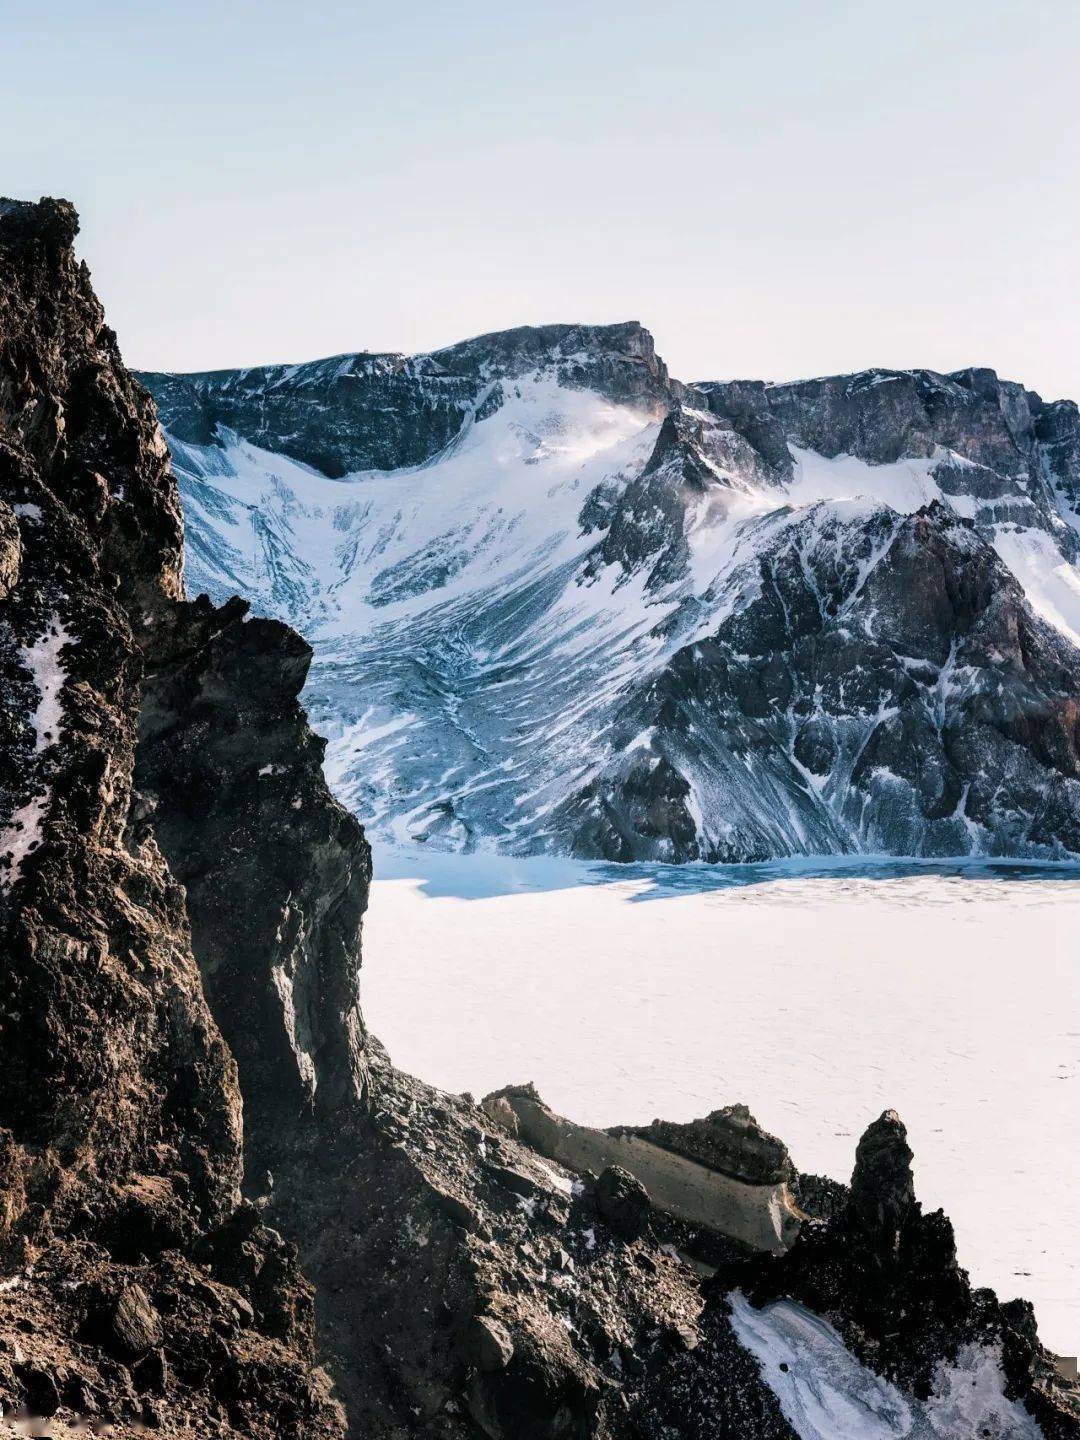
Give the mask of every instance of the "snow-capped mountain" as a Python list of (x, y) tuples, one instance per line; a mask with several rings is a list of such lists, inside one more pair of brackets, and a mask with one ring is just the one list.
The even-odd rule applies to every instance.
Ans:
[(635, 325), (555, 326), (489, 335), (427, 356), (351, 355), (305, 365), (179, 376), (144, 374), (169, 438), (187, 517), (188, 587), (220, 600), (235, 592), (304, 632), (315, 650), (305, 701), (324, 736), (331, 782), (376, 835), (455, 848), (552, 849), (615, 859), (736, 861), (806, 853), (987, 854), (1059, 858), (1080, 854), (1080, 518), (1080, 415), (1072, 402), (1051, 403), (988, 372), (877, 372), (781, 385), (752, 382), (681, 384), (670, 379), (647, 331)]

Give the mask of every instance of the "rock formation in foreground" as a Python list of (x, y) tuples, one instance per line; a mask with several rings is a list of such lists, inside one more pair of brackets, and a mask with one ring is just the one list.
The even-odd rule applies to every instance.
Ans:
[[(297, 702), (312, 652), (286, 625), (249, 616), (243, 603), (184, 599), (178, 498), (151, 401), (127, 372), (72, 245), (78, 224), (70, 205), (49, 201), (0, 204), (0, 825), (0, 1394), (7, 1426), (61, 1434), (83, 1420), (118, 1435), (313, 1440), (571, 1440), (697, 1436), (779, 1440), (807, 1434), (771, 1356), (790, 1325), (817, 1325), (818, 1345), (800, 1351), (807, 1384), (833, 1383), (836, 1404), (860, 1405), (866, 1387), (914, 1425), (931, 1415), (938, 1434), (1079, 1434), (1076, 1397), (1038, 1346), (1028, 1312), (969, 1289), (945, 1221), (917, 1211), (901, 1133), (888, 1117), (863, 1140), (850, 1193), (797, 1174), (783, 1146), (736, 1106), (695, 1124), (573, 1134), (523, 1090), (477, 1105), (397, 1073), (361, 1021), (356, 980), (371, 859), (360, 826), (328, 793), (321, 751)], [(566, 1144), (599, 1146), (603, 1170), (577, 1173), (538, 1143), (552, 1125)], [(973, 1430), (950, 1428), (949, 1395), (980, 1374)], [(772, 1199), (784, 1214), (767, 1245), (726, 1217), (760, 1218)], [(688, 1189), (728, 1208), (686, 1204)], [(536, 1133), (520, 1119), (528, 1097)]]

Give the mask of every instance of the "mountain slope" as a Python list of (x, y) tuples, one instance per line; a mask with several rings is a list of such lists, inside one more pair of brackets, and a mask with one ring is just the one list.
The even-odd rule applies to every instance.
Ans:
[(1075, 701), (1080, 692), (1079, 416), (1071, 402), (1051, 403), (988, 372), (872, 372), (787, 385), (672, 382), (640, 325), (519, 330), (480, 338), (428, 357), (351, 356), (304, 366), (180, 377), (148, 375), (169, 437), (188, 523), (188, 584), (219, 599), (235, 591), (306, 632), (316, 652), (305, 700), (328, 745), (330, 782), (374, 833), (400, 841), (634, 859), (735, 861), (806, 853), (987, 854), (1056, 858), (1080, 855), (1080, 798)]

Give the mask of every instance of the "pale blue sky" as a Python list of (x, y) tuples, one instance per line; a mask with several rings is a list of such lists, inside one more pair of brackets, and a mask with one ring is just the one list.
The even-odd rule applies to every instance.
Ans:
[(186, 369), (304, 358), (351, 349), (424, 349), (511, 324), (640, 318), (679, 377), (801, 376), (870, 366), (987, 364), (1052, 396), (1080, 394), (1080, 90), (1080, 4), (910, 0), (897, 4), (595, 0), (518, 3), (235, 3), (63, 0), (37, 6), (0, 0), (4, 87), (0, 189), (16, 195), (65, 194), (83, 213), (81, 246), (130, 364)]

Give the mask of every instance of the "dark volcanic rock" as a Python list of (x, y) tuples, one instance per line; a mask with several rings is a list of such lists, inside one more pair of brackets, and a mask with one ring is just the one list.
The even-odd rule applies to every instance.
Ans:
[[(675, 1260), (659, 1256), (645, 1294), (637, 1264), (591, 1237), (592, 1210), (577, 1214), (529, 1153), (507, 1141), (497, 1162), (482, 1163), (483, 1112), (398, 1076), (366, 1042), (356, 1002), (359, 934), (370, 864), (360, 827), (331, 800), (320, 772), (321, 751), (295, 702), (311, 652), (287, 627), (181, 599), (177, 498), (149, 402), (125, 372), (70, 243), (75, 220), (68, 206), (16, 207), (0, 225), (4, 538), (5, 814), (15, 855), (4, 884), (1, 1250), (8, 1281), (0, 1291), (0, 1389), (40, 1405), (44, 1383), (8, 1367), (4, 1354), (65, 1380), (65, 1405), (137, 1418), (149, 1389), (162, 1433), (331, 1436), (345, 1425), (311, 1350), (332, 1362), (354, 1436), (511, 1434), (557, 1435), (601, 1427), (620, 1349), (658, 1328), (692, 1325), (697, 1280)], [(510, 1345), (506, 1366), (473, 1371), (464, 1338), (479, 1315)], [(242, 1166), (259, 1208), (238, 1203)], [(318, 1315), (298, 1260), (319, 1287)]]
[[(4, 966), (0, 1036), (5, 1061), (0, 1116), (17, 1146), (56, 1147), (52, 1162), (67, 1173), (47, 1180), (48, 1149), (25, 1161), (37, 1175), (47, 1216), (58, 1203), (67, 1217), (91, 1190), (97, 1222), (147, 1176), (147, 1207), (165, 1206), (181, 1175), (188, 1221), (219, 1219), (232, 1204), (240, 1171), (239, 1100), (232, 1063), (206, 1006), (188, 941), (182, 896), (154, 849), (130, 844), (127, 833), (141, 666), (130, 624), (136, 605), (150, 613), (180, 591), (180, 521), (166, 456), (149, 402), (125, 374), (83, 268), (73, 260), (74, 212), (60, 201), (38, 207), (10, 207), (0, 221), (0, 483), (23, 531), (20, 571), (3, 616), (5, 789), (18, 846), (0, 889)], [(35, 664), (64, 678), (47, 735), (26, 718), (49, 710), (33, 679)]]
[(513, 1343), (505, 1327), (499, 1321), (479, 1315), (473, 1322), (468, 1337), (468, 1355), (482, 1373), (489, 1373), (506, 1369), (514, 1353)]
[(257, 1193), (316, 1110), (331, 1125), (342, 1107), (362, 1100), (365, 1085), (364, 1034), (358, 999), (359, 934), (370, 875), (370, 856), (360, 825), (329, 796), (320, 766), (325, 742), (312, 734), (297, 700), (312, 652), (296, 633), (275, 621), (247, 618), (247, 606), (238, 600), (217, 610), (203, 598), (159, 613), (148, 648), (136, 773), (140, 818), (151, 827), (175, 875), (186, 886), (193, 936), (212, 1009), (239, 1064), (245, 1108), (248, 1188)]
[(991, 369), (969, 369), (946, 376), (923, 370), (905, 371), (871, 370), (859, 374), (768, 385), (757, 382), (703, 382), (691, 387), (691, 393), (702, 398), (711, 412), (727, 419), (779, 469), (783, 467), (788, 441), (827, 456), (850, 454), (872, 463), (889, 463), (905, 456), (929, 456), (938, 447), (949, 449), (988, 469), (1005, 474), (1025, 471), (1041, 433), (1054, 434), (1064, 415), (1077, 409), (1066, 402), (1049, 405), (1019, 384), (1001, 381)]
[[(213, 1376), (210, 1320), (200, 1302), (172, 1283), (196, 1283), (183, 1253), (226, 1221), (238, 1202), (242, 1162), (241, 1100), (235, 1065), (206, 1001), (190, 938), (183, 893), (139, 817), (132, 787), (145, 644), (181, 601), (182, 530), (174, 483), (152, 405), (124, 368), (85, 271), (71, 253), (77, 218), (65, 202), (0, 206), (0, 495), (20, 534), (0, 526), (6, 594), (0, 625), (3, 850), (11, 857), (0, 881), (0, 1150), (0, 1260), (8, 1277), (0, 1293), (0, 1338), (31, 1367), (0, 1375), (3, 1392), (42, 1412), (59, 1375), (73, 1405), (134, 1404), (128, 1372), (111, 1355), (137, 1358), (162, 1342)], [(225, 1413), (209, 1388), (167, 1393), (166, 1434), (192, 1423), (205, 1434), (332, 1436), (341, 1433), (341, 1416), (308, 1348), (289, 1348), (252, 1325), (242, 1332), (252, 1369), (247, 1392)], [(279, 1271), (279, 1291), (301, 1295), (306, 1288), (293, 1263)], [(169, 1316), (160, 1315), (154, 1297), (164, 1289), (177, 1295)]]
[(257, 446), (289, 456), (335, 477), (365, 468), (392, 469), (427, 462), (457, 436), (464, 426), (500, 403), (500, 386), (540, 366), (571, 387), (587, 387), (652, 411), (666, 405), (671, 390), (665, 368), (656, 354), (650, 334), (634, 321), (620, 325), (527, 327), (474, 339), (428, 355), (355, 354), (305, 364), (179, 375), (145, 373), (139, 376), (154, 396), (164, 424), (178, 441), (202, 445), (213, 444), (220, 428), (236, 431)]
[[(327, 794), (320, 749), (295, 702), (311, 652), (287, 627), (182, 598), (176, 494), (148, 400), (127, 376), (70, 244), (75, 220), (68, 206), (43, 204), (0, 219), (3, 387), (4, 655), (5, 844), (16, 851), (4, 888), (0, 1207), (0, 1391), (40, 1406), (45, 1381), (63, 1373), (62, 1407), (133, 1420), (147, 1413), (163, 1434), (271, 1436), (456, 1437), (616, 1433), (620, 1370), (659, 1333), (690, 1333), (699, 1301), (694, 1274), (658, 1251), (647, 1274), (618, 1240), (598, 1235), (592, 1203), (571, 1202), (529, 1152), (507, 1139), (487, 1158), (482, 1111), (398, 1075), (363, 1032), (355, 991), (370, 856), (358, 826)], [(332, 1364), (349, 1420), (331, 1399), (312, 1350)], [(480, 1318), (495, 1347), (469, 1345)], [(238, 1201), (242, 1171), (257, 1207)]]
[(196, 444), (213, 444), (220, 427), (236, 430), (262, 448), (283, 453), (336, 477), (352, 470), (420, 464), (448, 444), (483, 401), (486, 387), (475, 375), (451, 371), (434, 358), (360, 354), (297, 366), (281, 366), (180, 376), (141, 374), (176, 439)]
[(914, 1178), (911, 1167), (912, 1153), (907, 1143), (906, 1130), (895, 1111), (885, 1113), (866, 1130), (858, 1144), (848, 1203), (848, 1224), (853, 1233), (866, 1237), (881, 1250), (886, 1259), (897, 1254), (906, 1228), (915, 1208)]
[(679, 1123), (657, 1120), (648, 1126), (633, 1127), (616, 1133), (632, 1133), (724, 1173), (752, 1184), (769, 1184), (793, 1180), (794, 1169), (785, 1144), (758, 1125), (746, 1105), (732, 1105), (686, 1123)]
[(577, 853), (613, 859), (744, 861), (795, 853), (861, 852), (930, 856), (979, 852), (1065, 858), (1080, 853), (1080, 651), (1031, 611), (1015, 578), (974, 528), (937, 503), (905, 518), (883, 507), (849, 521), (829, 507), (771, 517), (755, 554), (729, 581), (739, 602), (715, 632), (678, 651), (649, 685), (626, 701), (617, 734), (650, 736), (649, 744), (619, 753), (564, 807), (558, 823), (571, 828)]
[(598, 1214), (610, 1228), (627, 1241), (637, 1240), (647, 1232), (651, 1208), (649, 1197), (645, 1187), (632, 1175), (621, 1166), (609, 1166), (599, 1176), (596, 1183), (594, 1197)]
[(709, 1283), (710, 1305), (725, 1310), (731, 1288), (741, 1288), (757, 1306), (779, 1298), (793, 1298), (832, 1321), (853, 1351), (874, 1371), (892, 1378), (914, 1396), (930, 1396), (941, 1361), (952, 1362), (966, 1343), (999, 1347), (1010, 1394), (1022, 1399), (1048, 1436), (1076, 1434), (1080, 1428), (1080, 1408), (1075, 1390), (1059, 1382), (1052, 1360), (1027, 1329), (1028, 1308), (1024, 1303), (1001, 1305), (989, 1290), (973, 1289), (958, 1262), (952, 1226), (941, 1210), (927, 1214), (916, 1200), (906, 1130), (896, 1113), (887, 1112), (871, 1125), (860, 1140), (847, 1200), (826, 1221), (806, 1224), (792, 1249), (782, 1257), (759, 1257), (723, 1270)]
[(27, 1411), (31, 1416), (48, 1418), (55, 1415), (60, 1406), (61, 1396), (55, 1380), (48, 1370), (33, 1364), (28, 1364), (19, 1368), (18, 1374), (22, 1384), (23, 1402)]

